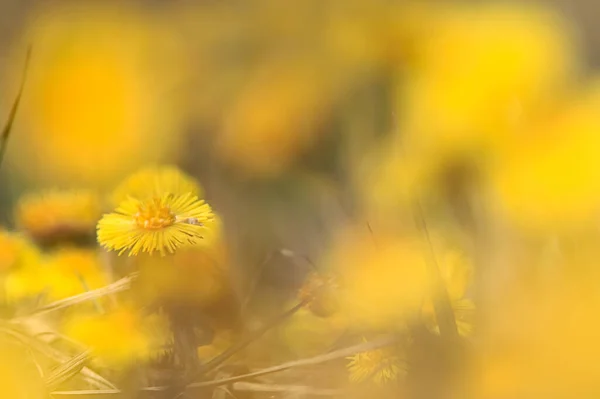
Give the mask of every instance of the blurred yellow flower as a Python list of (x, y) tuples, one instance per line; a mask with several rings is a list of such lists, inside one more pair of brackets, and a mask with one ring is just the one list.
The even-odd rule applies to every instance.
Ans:
[(21, 300), (41, 294), (45, 290), (46, 284), (45, 279), (41, 272), (42, 256), (38, 248), (31, 243), (26, 238), (15, 233), (4, 232), (0, 233), (0, 260), (1, 266), (0, 273), (4, 275), (0, 279), (2, 286), (0, 290), (4, 296), (5, 300), (10, 303), (17, 302)]
[(2, 335), (0, 338), (0, 352), (2, 355), (0, 358), (0, 384), (2, 387), (2, 395), (7, 398), (14, 399), (44, 399), (48, 397), (48, 394), (41, 370), (31, 350), (20, 342), (17, 342), (6, 336)]
[(44, 275), (47, 286), (47, 295), (49, 300), (56, 300), (61, 299), (105, 286), (109, 282), (100, 262), (98, 255), (94, 249), (88, 249), (62, 248), (47, 256), (44, 262), (44, 270), (39, 272)]
[(600, 83), (594, 82), (586, 92), (552, 116), (539, 121), (520, 137), (520, 141), (500, 156), (492, 172), (490, 180), (492, 188), (493, 200), (497, 200), (504, 215), (508, 216), (521, 227), (539, 231), (551, 229), (581, 227), (594, 223), (600, 210), (600, 134), (600, 117), (597, 110), (600, 105)]
[(0, 274), (8, 273), (14, 270), (22, 267), (26, 267), (32, 263), (36, 263), (39, 258), (39, 250), (23, 236), (17, 233), (1, 230), (0, 231)]
[[(51, 179), (55, 183), (110, 185), (120, 176), (140, 163), (172, 156), (178, 147), (178, 134), (181, 116), (176, 103), (167, 95), (173, 77), (158, 68), (162, 57), (169, 57), (172, 46), (162, 45), (169, 41), (165, 36), (168, 31), (159, 29), (148, 13), (130, 6), (86, 3), (59, 5), (55, 3), (36, 9), (22, 40), (35, 43), (35, 58), (28, 77), (27, 101), (23, 102), (21, 109), (23, 123), (17, 126), (8, 160), (28, 178), (39, 181)], [(176, 74), (178, 69), (171, 67), (169, 73)], [(16, 43), (17, 50), (24, 48), (22, 43)]]
[(350, 361), (347, 365), (351, 381), (357, 383), (368, 381), (372, 381), (379, 385), (381, 385), (395, 381), (405, 374), (406, 370), (406, 364), (401, 355), (401, 349), (396, 347), (387, 347), (359, 353), (348, 358)]
[(158, 197), (165, 193), (169, 193), (179, 195), (190, 193), (202, 198), (203, 193), (200, 184), (193, 178), (177, 168), (176, 166), (168, 165), (159, 165), (144, 168), (134, 173), (121, 182), (113, 192), (112, 197), (112, 203), (116, 206), (129, 197), (133, 197), (140, 200), (147, 200), (154, 197)]
[(15, 212), (15, 220), (18, 228), (24, 231), (34, 240), (40, 244), (46, 244), (70, 242), (80, 242), (88, 240), (94, 236), (94, 228), (101, 215), (101, 207), (99, 199), (94, 192), (87, 190), (48, 190), (40, 193), (35, 193), (23, 196), (17, 204)]
[(206, 223), (214, 218), (211, 208), (207, 203), (190, 193), (181, 195), (176, 195), (168, 193), (148, 200), (140, 200), (130, 197), (121, 203), (114, 213), (105, 214), (97, 224), (98, 236), (98, 242), (107, 249), (119, 251), (119, 255), (129, 250), (129, 255), (137, 255), (140, 251), (149, 253), (160, 252), (162, 256), (168, 253), (174, 253), (176, 249), (185, 245), (194, 245), (203, 238), (203, 233), (207, 230)]
[(83, 314), (75, 314), (65, 322), (63, 330), (69, 337), (91, 348), (101, 362), (112, 367), (125, 367), (135, 362), (148, 360), (160, 347), (166, 340), (166, 322), (157, 316), (144, 316), (134, 309), (127, 307), (123, 307), (106, 314), (87, 315)]
[(304, 308), (299, 310), (282, 325), (279, 331), (286, 346), (295, 356), (302, 357), (315, 356), (327, 352), (345, 332), (347, 328), (346, 319), (336, 316), (324, 318), (314, 314), (310, 309)]
[(524, 4), (484, 3), (475, 5), (442, 5), (435, 11), (429, 29), (420, 33), (424, 36), (418, 39), (417, 50), (406, 77), (399, 84), (398, 113), (401, 117), (399, 130), (406, 134), (410, 142), (417, 146), (445, 148), (450, 150), (479, 149), (499, 144), (513, 128), (550, 105), (556, 96), (562, 94), (572, 82), (578, 67), (573, 35), (563, 20), (553, 10), (540, 5)]
[(225, 112), (222, 130), (217, 138), (216, 151), (225, 162), (238, 168), (242, 173), (254, 176), (271, 176), (279, 174), (286, 169), (319, 138), (319, 123), (329, 110), (329, 106), (333, 93), (330, 82), (313, 66), (300, 61), (293, 63), (271, 62), (259, 68), (248, 83), (241, 90), (230, 110)]
[(360, 327), (371, 327), (402, 326), (407, 317), (416, 313), (425, 299), (433, 293), (432, 279), (428, 276), (423, 249), (420, 241), (410, 237), (398, 236), (394, 234), (376, 234), (374, 238), (365, 227), (365, 232), (349, 232), (335, 243), (331, 251), (323, 260), (328, 270), (334, 270), (339, 277), (340, 310)]

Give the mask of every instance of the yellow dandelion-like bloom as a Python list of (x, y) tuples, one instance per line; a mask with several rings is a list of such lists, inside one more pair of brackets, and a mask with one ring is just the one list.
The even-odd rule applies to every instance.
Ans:
[(185, 245), (192, 245), (201, 240), (206, 229), (205, 224), (215, 217), (210, 206), (191, 193), (179, 195), (169, 193), (144, 201), (130, 197), (119, 206), (114, 213), (105, 214), (97, 224), (98, 242), (109, 250), (119, 251), (119, 255), (129, 250), (129, 255), (136, 255), (140, 252), (153, 253), (157, 251), (164, 255), (168, 253), (174, 253), (176, 249)]
[(171, 165), (160, 165), (147, 167), (136, 172), (125, 179), (122, 183), (117, 186), (112, 195), (112, 201), (116, 206), (130, 196), (142, 200), (146, 200), (154, 197), (158, 197), (164, 193), (182, 194), (189, 193), (201, 197), (203, 193), (202, 187), (196, 180), (176, 167)]
[(99, 199), (93, 191), (85, 190), (49, 190), (38, 194), (29, 194), (21, 198), (15, 210), (15, 216), (17, 227), (25, 232), (40, 244), (46, 244), (67, 241), (75, 241), (79, 242), (93, 237), (94, 227), (101, 215), (101, 207)]
[(124, 307), (105, 314), (88, 315), (76, 314), (65, 322), (63, 329), (66, 335), (91, 348), (100, 361), (112, 366), (124, 366), (136, 361), (143, 361), (148, 359), (159, 349), (161, 344), (166, 342), (166, 326), (164, 320), (157, 316), (151, 316), (145, 317), (133, 308)]
[(406, 371), (402, 357), (400, 356), (398, 348), (381, 348), (373, 350), (359, 353), (348, 358), (350, 361), (347, 367), (350, 374), (350, 381), (357, 383), (364, 382), (370, 380), (379, 385), (382, 385), (399, 379)]

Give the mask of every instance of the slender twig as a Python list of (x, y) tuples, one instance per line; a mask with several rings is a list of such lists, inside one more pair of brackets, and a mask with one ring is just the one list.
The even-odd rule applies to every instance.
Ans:
[(6, 151), (8, 139), (10, 136), (18, 108), (20, 103), (26, 80), (27, 72), (29, 67), (29, 63), (31, 55), (32, 48), (30, 45), (27, 50), (26, 56), (21, 79), (20, 86), (14, 101), (10, 110), (8, 118), (0, 136), (0, 165), (1, 165)]
[[(282, 371), (298, 367), (302, 367), (311, 366), (351, 356), (356, 354), (381, 348), (396, 344), (399, 338), (395, 336), (386, 336), (379, 339), (359, 344), (332, 352), (314, 357), (287, 362), (279, 365), (262, 369), (254, 372), (227, 378), (189, 384), (186, 388), (205, 388), (216, 387)], [(51, 393), (53, 397), (80, 395), (117, 395), (123, 392), (117, 389), (106, 389), (104, 390), (56, 391)], [(159, 392), (167, 390), (168, 386), (156, 386), (152, 387), (142, 388), (142, 391), (149, 392)]]

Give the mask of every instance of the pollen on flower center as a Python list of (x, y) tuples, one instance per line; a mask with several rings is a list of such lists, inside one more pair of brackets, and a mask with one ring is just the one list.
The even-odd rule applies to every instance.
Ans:
[(171, 211), (170, 207), (164, 205), (158, 197), (138, 206), (138, 211), (134, 216), (136, 224), (141, 228), (153, 230), (160, 229), (173, 225), (176, 221), (176, 217)]

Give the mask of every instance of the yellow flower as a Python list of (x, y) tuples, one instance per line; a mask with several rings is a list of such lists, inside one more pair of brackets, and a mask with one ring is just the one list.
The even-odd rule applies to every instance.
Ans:
[[(172, 36), (152, 18), (141, 10), (121, 5), (80, 3), (61, 6), (54, 4), (34, 10), (33, 24), (26, 28), (23, 41), (37, 43), (36, 61), (32, 63), (28, 79), (28, 101), (24, 101), (20, 110), (23, 115), (23, 128), (14, 134), (13, 146), (6, 159), (15, 166), (16, 170), (32, 180), (60, 182), (66, 184), (95, 184), (107, 186), (142, 162), (169, 158), (178, 150), (181, 113), (177, 99), (167, 95), (179, 72), (172, 67), (163, 69), (166, 64), (163, 59), (179, 58), (179, 46), (172, 46)], [(23, 47), (22, 43), (14, 43), (21, 60)]]
[(127, 306), (102, 315), (88, 315), (76, 314), (66, 321), (63, 328), (64, 332), (73, 339), (91, 348), (100, 361), (111, 366), (126, 366), (136, 361), (144, 361), (150, 358), (165, 340), (166, 335), (164, 321), (157, 316), (151, 316), (145, 317), (137, 311)]
[(578, 228), (595, 223), (595, 218), (600, 210), (600, 136), (600, 118), (597, 111), (600, 104), (600, 81), (596, 81), (577, 99), (549, 117), (537, 122), (522, 134), (521, 140), (501, 154), (492, 170), (490, 181), (492, 188), (493, 199), (499, 206), (502, 215), (506, 216), (520, 227), (535, 231), (548, 231), (548, 229)]
[(114, 213), (105, 214), (97, 224), (98, 236), (98, 242), (109, 250), (119, 251), (119, 255), (129, 250), (129, 255), (137, 255), (140, 251), (149, 253), (160, 252), (162, 256), (168, 253), (174, 253), (176, 249), (185, 245), (192, 245), (201, 240), (206, 229), (205, 223), (215, 218), (210, 206), (190, 193), (181, 195), (175, 195), (169, 193), (144, 201), (131, 197), (121, 203)]
[(202, 189), (197, 181), (174, 166), (168, 165), (162, 165), (144, 168), (126, 178), (114, 191), (112, 195), (112, 201), (116, 206), (130, 196), (142, 200), (147, 200), (161, 195), (164, 193), (171, 193), (176, 195), (180, 195), (190, 193), (202, 198)]
[(98, 256), (95, 250), (77, 249), (61, 248), (55, 253), (49, 255), (45, 261), (43, 266), (46, 270), (40, 272), (46, 276), (47, 291), (48, 299), (52, 300), (56, 300), (72, 296), (90, 290), (99, 288), (108, 284), (108, 280), (103, 270)]
[(442, 6), (430, 23), (430, 27), (420, 39), (414, 61), (405, 80), (399, 85), (399, 105), (402, 124), (399, 130), (406, 134), (408, 140), (419, 145), (456, 150), (490, 148), (500, 143), (513, 128), (550, 105), (555, 97), (565, 92), (573, 81), (577, 69), (576, 54), (572, 33), (558, 14), (547, 8), (533, 5), (493, 3), (477, 5)]
[(346, 320), (338, 315), (325, 318), (318, 316), (309, 309), (304, 308), (299, 310), (284, 323), (279, 330), (287, 349), (291, 350), (294, 354), (300, 357), (315, 356), (329, 350), (344, 333), (347, 328)]
[(405, 363), (402, 358), (399, 348), (390, 347), (377, 349), (356, 354), (348, 358), (350, 361), (347, 367), (350, 373), (350, 381), (358, 383), (370, 380), (379, 385), (395, 381), (406, 372)]
[(84, 190), (50, 190), (37, 194), (30, 194), (21, 198), (16, 208), (15, 215), (17, 227), (25, 232), (40, 244), (51, 244), (66, 241), (81, 242), (93, 237), (94, 228), (101, 214), (101, 206), (98, 198), (92, 191)]
[(39, 249), (25, 238), (14, 233), (2, 232), (0, 235), (0, 273), (4, 275), (0, 277), (0, 282), (1, 286), (0, 291), (3, 295), (5, 300), (10, 303), (41, 294), (45, 288), (45, 282), (41, 272), (41, 255)]
[(402, 326), (407, 317), (418, 312), (423, 301), (432, 294), (433, 286), (431, 278), (428, 276), (422, 243), (414, 238), (387, 234), (372, 236), (365, 227), (365, 232), (351, 232), (336, 242), (330, 254), (325, 258), (324, 263), (330, 270), (334, 270), (339, 277), (339, 289), (340, 310), (354, 321), (358, 326), (378, 328), (379, 327)]

